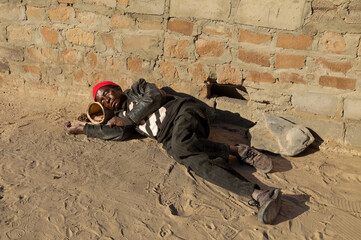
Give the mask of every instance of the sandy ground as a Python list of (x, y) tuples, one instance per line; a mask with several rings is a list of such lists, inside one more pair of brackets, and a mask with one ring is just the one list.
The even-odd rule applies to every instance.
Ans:
[[(360, 239), (361, 219), (361, 195), (360, 191), (361, 175), (361, 158), (356, 156), (319, 151), (313, 148), (309, 149), (299, 157), (285, 158), (276, 155), (272, 156), (275, 166), (273, 172), (267, 176), (256, 172), (250, 167), (235, 163), (234, 167), (251, 181), (256, 182), (262, 186), (279, 187), (283, 189), (283, 207), (275, 225), (261, 225), (256, 218), (256, 208), (248, 206), (246, 199), (235, 196), (222, 189), (188, 173), (184, 167), (178, 164), (164, 152), (159, 144), (149, 139), (137, 139), (124, 142), (108, 142), (95, 139), (87, 139), (84, 135), (72, 136), (66, 135), (63, 129), (64, 122), (68, 120), (74, 121), (80, 113), (85, 111), (88, 102), (77, 100), (45, 98), (38, 97), (28, 98), (1, 92), (0, 99), (0, 239), (130, 239), (247, 239)], [(244, 131), (233, 125), (226, 128), (215, 128), (212, 132), (212, 139), (231, 143), (244, 141)]]

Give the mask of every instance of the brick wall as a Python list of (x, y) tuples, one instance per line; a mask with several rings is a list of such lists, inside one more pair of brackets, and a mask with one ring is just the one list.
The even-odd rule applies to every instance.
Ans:
[[(216, 101), (218, 107), (240, 113), (254, 121), (263, 112), (273, 112), (310, 128), (326, 142), (335, 142), (344, 146), (361, 147), (361, 86), (360, 82), (361, 66), (361, 5), (359, 0), (272, 0), (265, 2), (261, 0), (214, 0), (202, 1), (178, 0), (0, 0), (0, 89), (9, 90), (17, 89), (29, 93), (51, 93), (65, 97), (85, 97), (90, 100), (91, 85), (103, 80), (111, 80), (128, 87), (139, 78), (143, 77), (161, 87), (167, 85), (178, 91), (186, 92), (207, 102)], [(210, 83), (243, 85), (247, 91), (247, 110), (243, 109), (244, 102), (228, 104), (226, 98), (213, 98), (208, 101)]]

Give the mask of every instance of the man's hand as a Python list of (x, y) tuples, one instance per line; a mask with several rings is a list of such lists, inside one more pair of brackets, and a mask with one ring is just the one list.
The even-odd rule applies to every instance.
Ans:
[(115, 126), (123, 126), (123, 123), (121, 118), (116, 116), (113, 117), (105, 124), (110, 127)]
[(68, 122), (66, 122), (64, 126), (64, 129), (67, 134), (83, 134), (84, 132), (84, 125), (79, 124), (75, 124), (73, 127), (70, 121)]

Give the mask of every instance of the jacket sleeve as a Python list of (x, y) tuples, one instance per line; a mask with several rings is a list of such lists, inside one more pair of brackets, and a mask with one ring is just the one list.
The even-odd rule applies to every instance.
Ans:
[(157, 88), (155, 84), (151, 83), (147, 83), (144, 79), (140, 79), (139, 81), (132, 85), (131, 89), (128, 93), (128, 97), (135, 101), (137, 103), (132, 110), (127, 113), (127, 115), (134, 123), (138, 124), (147, 117), (154, 112), (160, 108), (164, 103), (166, 99), (166, 94), (161, 90)]
[(103, 140), (123, 141), (131, 136), (133, 131), (133, 127), (122, 127), (116, 126), (110, 127), (103, 124), (95, 125), (86, 124), (84, 127), (84, 133), (88, 136), (86, 137), (95, 138), (99, 138)]

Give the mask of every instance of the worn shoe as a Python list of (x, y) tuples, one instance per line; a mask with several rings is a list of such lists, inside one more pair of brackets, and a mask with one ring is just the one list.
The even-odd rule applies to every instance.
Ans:
[(263, 154), (255, 149), (250, 147), (246, 145), (240, 144), (241, 145), (237, 145), (238, 151), (238, 156), (237, 156), (240, 160), (240, 161), (248, 164), (254, 167), (259, 171), (265, 173), (267, 173), (271, 171), (273, 167), (272, 160), (264, 154)]
[(254, 200), (255, 204), (258, 208), (258, 219), (261, 223), (266, 224), (270, 224), (275, 220), (279, 213), (281, 208), (281, 190), (279, 189), (274, 189), (272, 190), (267, 190), (263, 192), (258, 195), (256, 200)]

